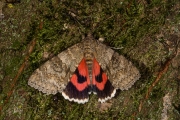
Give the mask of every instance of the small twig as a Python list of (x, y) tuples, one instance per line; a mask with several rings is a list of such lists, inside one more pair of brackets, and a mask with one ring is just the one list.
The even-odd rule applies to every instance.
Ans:
[(159, 81), (163, 74), (167, 72), (169, 66), (172, 61), (173, 58), (169, 59), (167, 59), (163, 66), (161, 71), (159, 72), (157, 77), (150, 87), (149, 88), (146, 94), (145, 99), (148, 99), (149, 95), (153, 88)]
[(0, 114), (1, 112), (3, 107), (7, 102), (8, 104), (9, 98), (10, 98), (12, 94), (16, 83), (19, 77), (22, 73), (27, 64), (27, 62), (31, 53), (32, 53), (34, 47), (36, 43), (36, 41), (37, 40), (33, 39), (30, 44), (30, 46), (28, 52), (28, 53), (24, 59), (24, 61), (20, 68), (19, 69), (15, 77), (13, 78), (12, 83), (10, 87), (10, 89), (8, 93), (7, 92), (7, 97), (3, 105), (1, 106), (0, 107)]
[(162, 69), (158, 74), (156, 79), (155, 80), (148, 89), (146, 95), (145, 94), (145, 99), (141, 100), (139, 106), (139, 113), (141, 111), (143, 106), (144, 100), (147, 100), (149, 97), (149, 95), (153, 88), (159, 81), (164, 73), (166, 73), (168, 69), (170, 64), (172, 61), (172, 60), (174, 57), (171, 58), (166, 60), (166, 61), (162, 67)]
[[(34, 39), (30, 42), (29, 46), (29, 50), (28, 48), (27, 54), (24, 59), (24, 61), (20, 67), (15, 77), (13, 78), (12, 83), (10, 87), (10, 89), (8, 93), (7, 94), (7, 98), (6, 98), (4, 103), (3, 103), (1, 107), (0, 105), (0, 115), (1, 113), (1, 112), (3, 108), (3, 107), (7, 102), (8, 104), (9, 99), (11, 96), (13, 92), (15, 85), (16, 84), (19, 77), (20, 76), (27, 65), (28, 60), (30, 56), (30, 55), (32, 52), (35, 46), (36, 42), (36, 40)], [(43, 20), (41, 20), (39, 24), (38, 28), (40, 31), (43, 27)]]
[(162, 67), (162, 68), (158, 74), (157, 77), (150, 87), (148, 89), (144, 99), (140, 101), (139, 108), (139, 113), (141, 111), (143, 106), (144, 100), (147, 100), (149, 97), (149, 95), (153, 88), (159, 81), (164, 73), (166, 73), (169, 67), (169, 66), (174, 58), (177, 56), (177, 52), (179, 44), (180, 41), (178, 39), (177, 44), (175, 48), (175, 52), (174, 55), (170, 58), (168, 58)]
[(158, 82), (164, 73), (166, 73), (171, 62), (172, 62), (173, 58), (177, 56), (177, 52), (179, 43), (179, 39), (177, 42), (177, 44), (175, 48), (175, 54), (170, 58), (168, 58), (162, 67), (162, 69), (158, 74), (157, 78), (155, 80), (149, 88), (146, 94), (145, 99), (148, 99), (149, 95), (153, 88)]

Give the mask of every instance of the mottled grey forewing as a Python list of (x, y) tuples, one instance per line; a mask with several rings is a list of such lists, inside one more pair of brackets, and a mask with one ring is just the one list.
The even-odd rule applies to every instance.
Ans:
[(58, 92), (62, 92), (62, 91), (66, 86), (72, 74), (75, 70), (77, 66), (83, 57), (82, 45), (83, 44), (79, 43), (75, 45), (60, 53), (56, 56), (46, 62), (41, 66), (34, 71), (34, 72), (30, 77), (28, 81), (28, 85), (35, 88), (44, 93), (49, 94), (55, 94)]
[(122, 90), (127, 90), (140, 78), (140, 74), (138, 69), (133, 65), (131, 61), (127, 60), (124, 56), (120, 55), (116, 52), (115, 52), (112, 57), (111, 62), (110, 60), (110, 64), (108, 64), (109, 72), (110, 70), (110, 75), (109, 79), (113, 80), (112, 81), (113, 86)]

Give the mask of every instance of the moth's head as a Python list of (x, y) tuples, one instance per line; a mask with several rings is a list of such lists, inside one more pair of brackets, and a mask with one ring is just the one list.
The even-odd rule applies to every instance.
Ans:
[(87, 42), (89, 41), (96, 40), (93, 36), (92, 33), (89, 33), (86, 35), (87, 36), (82, 39)]

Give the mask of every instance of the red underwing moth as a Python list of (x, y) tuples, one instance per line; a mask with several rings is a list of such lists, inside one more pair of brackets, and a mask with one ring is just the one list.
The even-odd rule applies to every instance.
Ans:
[(60, 92), (65, 99), (79, 103), (84, 103), (88, 102), (89, 98), (89, 94), (92, 93), (97, 94), (98, 98), (98, 101), (102, 103), (114, 97), (117, 89), (123, 90), (127, 90), (140, 78), (140, 74), (137, 68), (129, 61), (124, 57), (113, 50), (109, 47), (101, 43), (96, 40), (89, 34), (82, 42), (75, 45), (60, 53), (56, 56), (46, 62), (41, 66), (37, 69), (34, 72), (30, 77), (28, 83), (30, 86), (35, 88), (44, 93), (49, 94), (55, 94)]

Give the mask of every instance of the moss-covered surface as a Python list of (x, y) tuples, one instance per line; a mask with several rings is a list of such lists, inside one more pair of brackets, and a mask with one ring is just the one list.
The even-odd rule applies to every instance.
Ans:
[[(0, 23), (0, 105), (3, 105), (10, 90), (10, 85), (18, 70), (23, 62), (28, 50), (29, 44), (32, 39), (36, 38), (36, 46), (29, 59), (28, 64), (18, 80), (12, 95), (7, 104), (5, 104), (1, 112), (0, 119), (5, 120), (47, 120), (78, 119), (85, 120), (92, 119), (111, 119), (130, 120), (134, 119), (139, 120), (158, 120), (162, 118), (163, 101), (163, 97), (169, 93), (172, 105), (167, 111), (167, 116), (172, 120), (180, 118), (180, 95), (179, 91), (180, 79), (180, 51), (177, 43), (180, 41), (180, 4), (179, 0), (104, 0), (100, 1), (90, 0), (85, 1), (59, 0), (22, 0), (21, 2), (12, 4), (6, 3), (2, 11), (5, 17)], [(69, 47), (81, 41), (82, 36), (89, 32), (91, 32), (95, 38), (104, 38), (107, 45), (117, 48), (117, 52), (125, 56), (134, 63), (140, 71), (142, 76), (130, 90), (120, 92), (117, 96), (107, 103), (110, 109), (102, 110), (104, 106), (99, 104), (95, 95), (90, 95), (90, 100), (87, 104), (81, 105), (64, 100), (60, 94), (54, 95), (46, 95), (27, 85), (28, 79), (32, 72), (48, 59)], [(144, 100), (144, 97), (149, 87), (156, 78), (158, 73), (167, 59), (173, 55), (176, 50), (178, 55), (172, 61), (167, 72), (163, 74), (160, 80), (153, 89), (148, 99)], [(141, 100), (145, 101), (139, 112), (139, 108)]]

